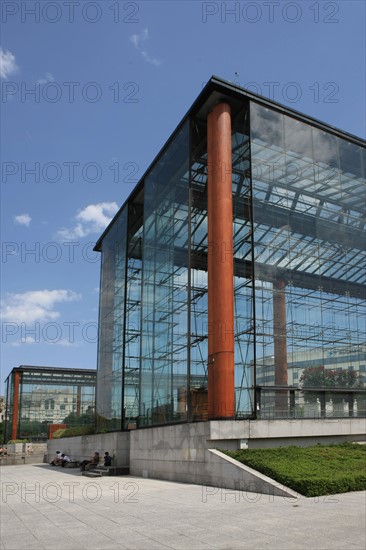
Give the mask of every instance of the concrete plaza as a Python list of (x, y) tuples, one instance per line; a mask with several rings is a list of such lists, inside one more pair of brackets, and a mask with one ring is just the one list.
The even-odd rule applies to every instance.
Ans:
[(53, 468), (46, 464), (1, 467), (1, 549), (100, 549), (224, 549), (357, 549), (364, 550), (366, 543), (365, 511), (366, 492), (357, 492), (324, 497), (294, 499), (201, 486), (133, 477), (106, 477), (93, 479), (81, 476), (80, 470)]

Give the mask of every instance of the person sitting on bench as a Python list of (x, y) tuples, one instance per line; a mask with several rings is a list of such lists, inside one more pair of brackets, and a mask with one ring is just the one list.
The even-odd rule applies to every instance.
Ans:
[(57, 466), (61, 464), (61, 460), (62, 452), (60, 451), (56, 451), (56, 456), (50, 463), (50, 465), (55, 466)]
[(63, 454), (61, 454), (61, 466), (64, 467), (66, 466), (64, 465), (72, 460), (67, 456), (68, 455)]
[(80, 463), (80, 471), (84, 471), (97, 466), (99, 463), (100, 458), (99, 456), (99, 452), (96, 451), (91, 459), (92, 460), (85, 460)]

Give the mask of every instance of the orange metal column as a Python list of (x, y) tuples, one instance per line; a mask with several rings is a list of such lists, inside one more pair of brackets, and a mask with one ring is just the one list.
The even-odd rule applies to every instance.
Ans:
[(13, 440), (17, 439), (18, 424), (19, 412), (19, 387), (20, 373), (16, 371), (14, 373), (14, 379), (13, 402), (12, 426), (11, 439)]
[(208, 394), (209, 418), (232, 418), (235, 414), (234, 361), (234, 295), (233, 270), (232, 183), (231, 109), (228, 104), (221, 103), (215, 106), (208, 118), (208, 300), (208, 322), (209, 326), (208, 337)]
[(81, 385), (78, 385), (77, 388), (77, 397), (76, 408), (76, 412), (77, 416), (80, 416), (81, 414)]
[[(274, 381), (275, 385), (287, 385), (288, 381), (287, 368), (287, 350), (286, 327), (286, 296), (285, 291), (286, 285), (283, 280), (273, 280), (273, 316), (274, 338)], [(288, 393), (280, 391), (276, 393), (275, 408), (278, 415), (282, 411), (286, 415), (288, 405)]]

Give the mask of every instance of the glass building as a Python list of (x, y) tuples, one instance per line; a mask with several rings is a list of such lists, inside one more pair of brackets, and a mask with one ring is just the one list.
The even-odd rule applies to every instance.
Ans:
[(84, 416), (84, 421), (88, 416), (93, 422), (95, 413), (95, 400), (96, 370), (59, 368), (51, 367), (25, 366), (23, 365), (13, 369), (5, 381), (6, 389), (6, 403), (4, 441), (24, 438), (35, 441), (47, 441), (48, 425), (63, 423), (70, 418)]
[(224, 418), (274, 418), (365, 415), (366, 349), (366, 168), (365, 141), (213, 76), (96, 244), (96, 250), (101, 252), (101, 282), (96, 406), (99, 430), (118, 430), (160, 424)]

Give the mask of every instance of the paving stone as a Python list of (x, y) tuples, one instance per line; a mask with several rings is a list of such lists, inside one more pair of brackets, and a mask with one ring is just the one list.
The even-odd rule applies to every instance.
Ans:
[(194, 485), (133, 477), (103, 477), (96, 479), (87, 478), (71, 469), (55, 469), (45, 465), (1, 466), (1, 535), (0, 550), (53, 550), (60, 547), (64, 550), (94, 549), (113, 550), (204, 549), (247, 549), (292, 550), (314, 548), (341, 550), (364, 550), (366, 543), (365, 514), (366, 491), (309, 499), (302, 497), (296, 500), (264, 495), (253, 495)]

